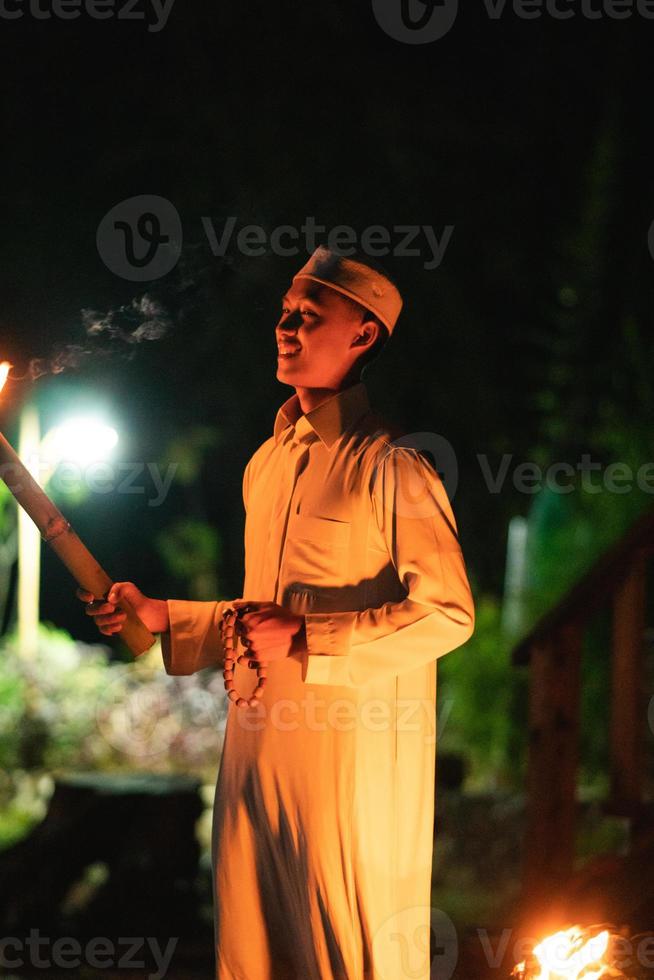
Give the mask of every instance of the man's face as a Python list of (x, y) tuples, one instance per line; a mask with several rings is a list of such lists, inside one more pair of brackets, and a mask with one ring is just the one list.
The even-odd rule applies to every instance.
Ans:
[(299, 279), (293, 283), (283, 299), (281, 317), (276, 327), (276, 337), (278, 349), (277, 380), (296, 387), (337, 389), (363, 350), (360, 338), (361, 333), (371, 334), (374, 342), (374, 325), (369, 321), (364, 323), (361, 309), (353, 306), (337, 291), (308, 279)]

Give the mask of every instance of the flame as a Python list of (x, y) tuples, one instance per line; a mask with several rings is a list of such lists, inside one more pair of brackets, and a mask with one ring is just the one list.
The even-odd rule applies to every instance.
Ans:
[(1, 392), (5, 384), (12, 366), (9, 362), (4, 361), (0, 363), (0, 392)]
[[(576, 926), (547, 937), (534, 947), (533, 955), (538, 965), (538, 972), (529, 974), (530, 980), (597, 980), (608, 975), (609, 964), (604, 958), (609, 942), (609, 931), (603, 931), (588, 939), (580, 927)], [(526, 977), (526, 965), (523, 961), (514, 969), (512, 976)]]

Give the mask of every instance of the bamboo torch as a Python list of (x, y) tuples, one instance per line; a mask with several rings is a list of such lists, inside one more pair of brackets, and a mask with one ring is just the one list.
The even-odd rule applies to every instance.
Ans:
[[(0, 476), (19, 504), (35, 523), (42, 537), (58, 556), (82, 588), (90, 592), (97, 598), (106, 598), (114, 582), (96, 561), (65, 518), (29, 472), (4, 436), (0, 432)], [(127, 618), (119, 635), (136, 657), (154, 645), (155, 638), (140, 620), (130, 603), (123, 597), (118, 607), (127, 614)], [(4, 361), (0, 366), (0, 392), (6, 382), (11, 366)]]

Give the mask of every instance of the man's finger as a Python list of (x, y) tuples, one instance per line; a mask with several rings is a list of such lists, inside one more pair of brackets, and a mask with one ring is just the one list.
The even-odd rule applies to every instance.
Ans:
[(116, 626), (110, 626), (102, 627), (98, 630), (104, 635), (111, 636), (121, 631), (123, 626), (122, 623)]
[(276, 617), (271, 616), (266, 618), (255, 621), (244, 627), (239, 636), (249, 638), (267, 636), (279, 636), (286, 635), (288, 631), (283, 624), (280, 624)]
[(239, 618), (251, 611), (252, 612), (257, 612), (261, 610), (275, 606), (275, 603), (270, 601), (246, 600), (237, 600), (232, 603), (233, 608), (239, 613)]
[(280, 640), (279, 636), (272, 634), (268, 636), (260, 634), (257, 634), (256, 638), (251, 639), (248, 644), (247, 649), (248, 655), (257, 656), (268, 650), (275, 649), (280, 647)]
[(95, 599), (95, 596), (89, 591), (79, 587), (76, 591), (77, 597), (82, 601), (86, 603), (91, 602)]
[(115, 612), (115, 606), (110, 603), (104, 602), (104, 600), (97, 600), (92, 602), (88, 603), (85, 611), (87, 615), (95, 617), (104, 615)]
[(96, 622), (99, 627), (105, 627), (122, 626), (126, 618), (126, 614), (121, 612), (117, 612), (110, 614), (97, 616)]
[(238, 617), (236, 621), (236, 627), (238, 631), (239, 627), (250, 628), (264, 622), (275, 618), (275, 605), (271, 603), (268, 607), (259, 609), (255, 611), (245, 613)]

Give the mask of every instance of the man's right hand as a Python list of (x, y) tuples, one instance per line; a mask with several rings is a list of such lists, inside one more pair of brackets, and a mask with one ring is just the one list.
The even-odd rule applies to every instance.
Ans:
[(109, 636), (120, 632), (126, 619), (126, 613), (116, 608), (122, 597), (130, 603), (145, 626), (153, 633), (168, 632), (169, 624), (167, 601), (148, 598), (131, 582), (113, 583), (106, 600), (97, 598), (91, 593), (81, 588), (77, 590), (77, 597), (86, 604), (86, 613), (93, 617), (100, 632)]

